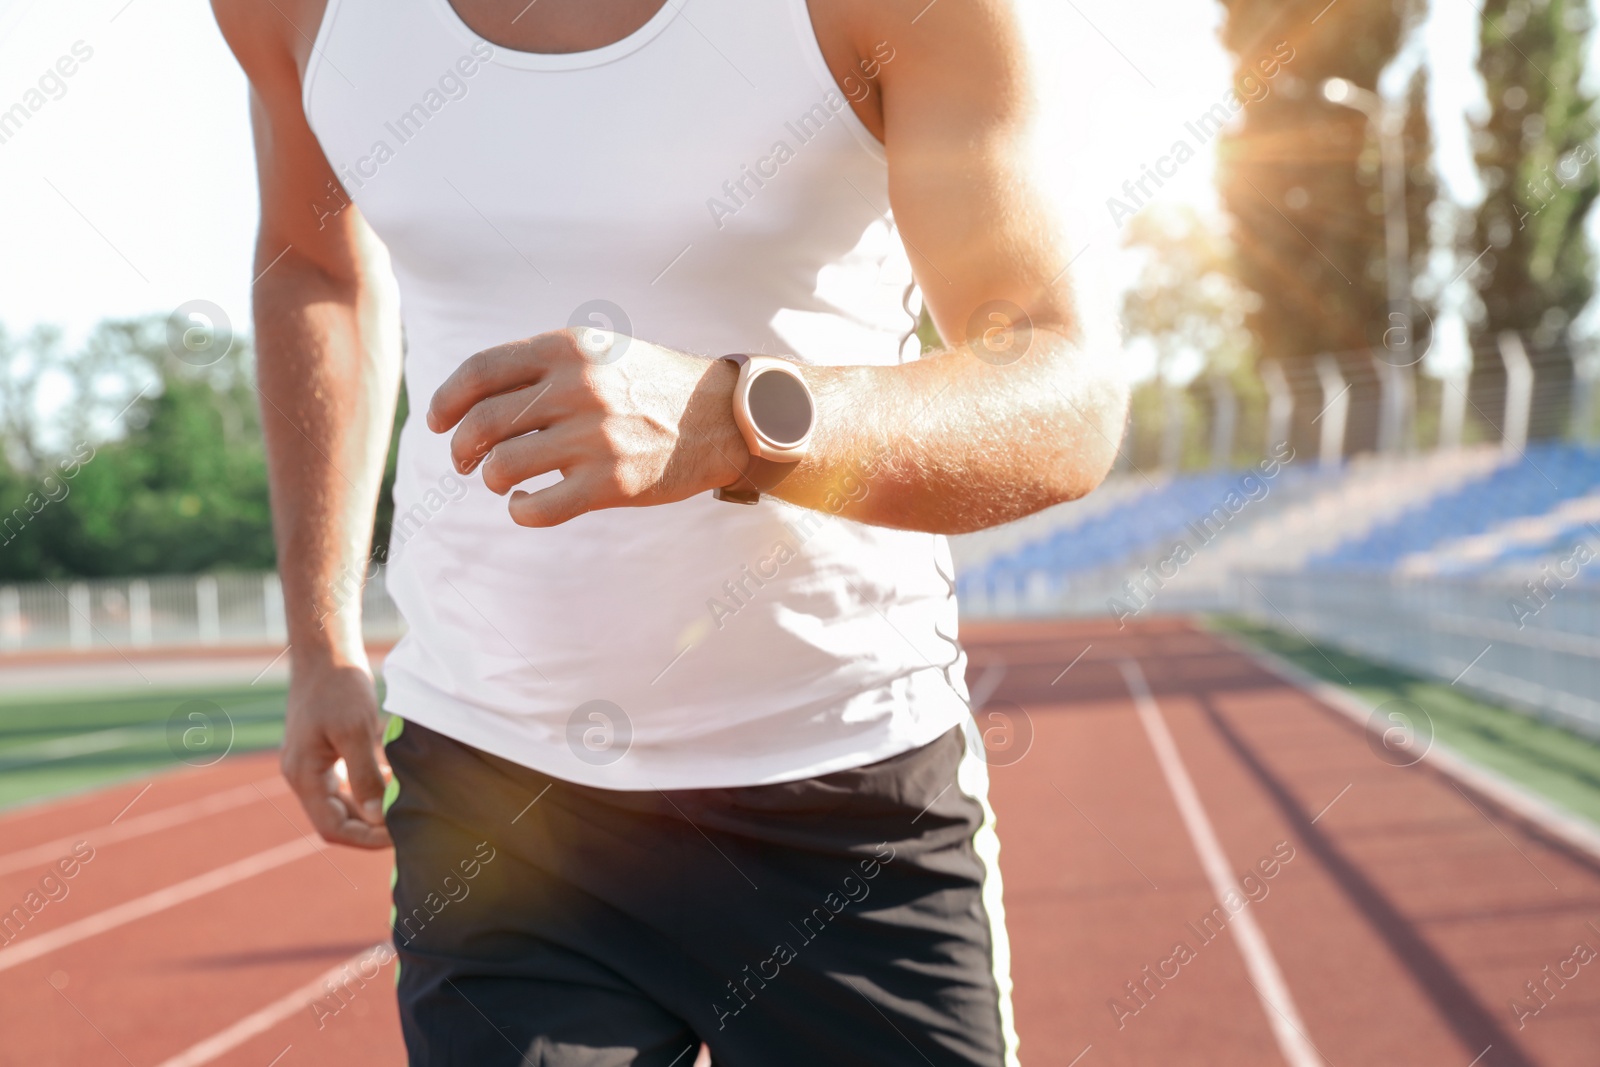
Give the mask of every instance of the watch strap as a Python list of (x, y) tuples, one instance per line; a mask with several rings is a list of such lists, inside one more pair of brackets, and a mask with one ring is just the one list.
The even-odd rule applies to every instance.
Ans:
[(738, 503), (753, 504), (758, 503), (762, 492), (769, 492), (787, 476), (798, 464), (797, 462), (777, 462), (759, 456), (751, 455), (747, 466), (740, 479), (728, 486), (714, 489), (713, 496), (719, 500)]
[[(744, 471), (740, 478), (730, 485), (712, 490), (716, 500), (746, 504), (757, 504), (762, 492), (768, 492), (778, 484), (797, 466), (798, 462), (779, 462), (751, 453)], [(742, 369), (751, 359), (749, 354), (735, 353), (720, 357)]]

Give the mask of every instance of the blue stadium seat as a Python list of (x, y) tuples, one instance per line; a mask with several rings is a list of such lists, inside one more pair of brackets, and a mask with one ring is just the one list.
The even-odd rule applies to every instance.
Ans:
[[(1528, 447), (1525, 457), (1448, 492), (1419, 495), (1420, 502), (1357, 538), (1312, 558), (1307, 567), (1326, 572), (1388, 572), (1407, 556), (1465, 536), (1479, 534), (1508, 519), (1546, 514), (1564, 501), (1600, 490), (1600, 449), (1544, 441)], [(957, 577), (958, 592), (987, 598), (1022, 594), (1027, 587), (1044, 583), (1057, 592), (1071, 587), (1074, 576), (1132, 560), (1147, 559), (1182, 538), (1193, 544), (1190, 526), (1219, 505), (1245, 472), (1233, 471), (1184, 475), (1077, 525), (1023, 545)], [(1510, 544), (1493, 558), (1450, 564), (1447, 573), (1469, 574), (1509, 563), (1568, 553), (1580, 527), (1559, 530), (1539, 544)], [(1274, 490), (1307, 481), (1361, 476), (1349, 470), (1326, 472), (1308, 468), (1283, 470), (1276, 479)]]
[[(1545, 443), (1529, 446), (1525, 457), (1453, 492), (1438, 496), (1372, 529), (1365, 537), (1342, 545), (1309, 561), (1310, 570), (1378, 572), (1390, 570), (1405, 556), (1433, 548), (1448, 540), (1481, 533), (1508, 519), (1547, 513), (1565, 500), (1584, 495), (1600, 487), (1600, 451), (1570, 445)], [(1457, 572), (1483, 570), (1517, 556), (1507, 553)], [(1529, 551), (1528, 555), (1537, 556), (1544, 550)]]

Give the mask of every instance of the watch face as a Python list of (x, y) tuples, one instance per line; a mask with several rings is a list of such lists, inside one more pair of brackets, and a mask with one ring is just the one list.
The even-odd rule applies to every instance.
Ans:
[(812, 426), (813, 410), (810, 396), (803, 384), (794, 376), (781, 370), (766, 370), (751, 378), (748, 390), (748, 410), (751, 420), (762, 435), (781, 448), (796, 445), (804, 439)]

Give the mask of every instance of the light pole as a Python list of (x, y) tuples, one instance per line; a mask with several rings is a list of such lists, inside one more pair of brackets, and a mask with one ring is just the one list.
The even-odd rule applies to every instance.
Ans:
[[(1361, 112), (1378, 135), (1383, 173), (1382, 193), (1385, 213), (1386, 279), (1389, 327), (1384, 331), (1382, 360), (1390, 386), (1384, 390), (1384, 417), (1380, 423), (1380, 451), (1400, 450), (1407, 434), (1412, 391), (1412, 367), (1420, 357), (1414, 355), (1414, 331), (1409, 270), (1408, 225), (1405, 202), (1406, 181), (1403, 137), (1406, 112), (1377, 94), (1338, 77), (1325, 80), (1320, 88), (1326, 101)], [(1390, 339), (1398, 330), (1403, 341), (1397, 346)]]

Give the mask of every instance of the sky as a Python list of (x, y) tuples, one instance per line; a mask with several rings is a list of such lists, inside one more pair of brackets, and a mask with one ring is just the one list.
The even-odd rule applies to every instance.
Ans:
[[(0, 111), (12, 106), (63, 56), (90, 53), (21, 130), (0, 146), (0, 196), (6, 207), (0, 266), (0, 321), (15, 334), (41, 322), (62, 326), (70, 343), (103, 318), (170, 312), (188, 301), (206, 300), (222, 308), (236, 330), (247, 329), (256, 202), (244, 80), (216, 30), (208, 5), (198, 0), (0, 0)], [(1063, 197), (1083, 298), (1113, 316), (1137, 262), (1122, 250), (1106, 199), (1165, 152), (1190, 120), (1227, 92), (1232, 64), (1216, 38), (1221, 5), (1189, 1), (1162, 5), (1161, 14), (1120, 0), (1018, 0), (1040, 31), (1031, 35), (1046, 82), (1044, 97), (1049, 163)], [(1483, 100), (1473, 68), (1476, 22), (1472, 5), (1440, 1), (1417, 43), (1419, 55), (1435, 66), (1434, 120), (1444, 186), (1465, 203), (1477, 197), (1462, 115)], [(1160, 189), (1159, 200), (1216, 212), (1213, 138)]]
[(0, 319), (13, 333), (37, 323), (55, 323), (77, 338), (101, 318), (168, 312), (190, 299), (211, 299), (242, 324), (248, 321), (248, 286), (256, 213), (245, 83), (211, 20), (209, 6), (196, 0), (14, 1), (0, 7), (0, 111), (11, 106), (80, 41), (92, 54), (19, 132), (0, 146), (0, 194), (6, 206), (0, 269)]

